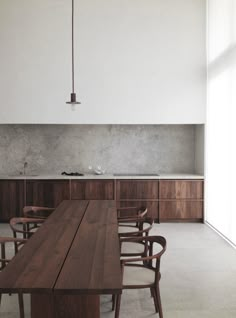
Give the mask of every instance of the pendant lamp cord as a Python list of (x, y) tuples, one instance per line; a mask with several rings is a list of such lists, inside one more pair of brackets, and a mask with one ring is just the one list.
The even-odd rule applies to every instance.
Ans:
[(74, 94), (74, 0), (72, 0), (72, 91)]

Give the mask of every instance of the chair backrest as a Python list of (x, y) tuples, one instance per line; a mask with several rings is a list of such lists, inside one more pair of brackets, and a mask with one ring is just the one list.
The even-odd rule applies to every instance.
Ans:
[(124, 218), (143, 217), (148, 214), (146, 213), (148, 212), (147, 207), (138, 207), (132, 206), (134, 207), (121, 207), (117, 208), (117, 216), (119, 221), (119, 219), (122, 220)]
[(45, 207), (39, 206), (25, 206), (23, 209), (23, 213), (24, 217), (28, 217), (32, 218), (36, 217), (37, 218), (42, 218), (44, 219), (48, 217), (54, 210), (54, 208)]
[[(146, 267), (155, 270), (155, 280), (159, 280), (160, 278), (160, 263), (161, 257), (166, 250), (166, 240), (164, 237), (160, 236), (147, 236), (145, 237), (131, 237), (121, 238), (120, 241), (121, 245), (125, 242), (135, 242), (139, 243), (142, 242), (149, 245), (148, 246), (147, 253), (145, 257), (134, 257), (122, 258), (121, 261), (121, 266), (137, 266)], [(137, 262), (142, 262), (142, 264), (137, 264)]]
[[(9, 263), (12, 258), (17, 253), (21, 246), (25, 245), (23, 244), (28, 240), (23, 239), (19, 239), (7, 237), (0, 237), (0, 271)], [(14, 246), (14, 250), (12, 247)]]
[(147, 215), (148, 209), (146, 208), (139, 208), (141, 209), (137, 209), (136, 212), (135, 216), (131, 216), (131, 215), (124, 217), (126, 216), (120, 217), (118, 217), (118, 221), (119, 225), (126, 224), (124, 223), (134, 224), (135, 227), (139, 227), (139, 223), (145, 218), (147, 217)]
[(118, 232), (119, 236), (121, 237), (140, 236), (148, 236), (149, 232), (151, 229), (153, 225), (154, 221), (153, 219), (149, 217), (142, 218), (136, 217), (138, 218), (132, 218), (133, 226), (130, 222), (130, 218), (127, 219), (126, 218), (124, 223), (119, 223)]
[(30, 218), (13, 218), (11, 219), (10, 220), (10, 226), (13, 232), (14, 239), (15, 238), (21, 238), (26, 239), (30, 238), (41, 224), (45, 221), (44, 219)]
[(144, 209), (140, 209), (138, 212), (138, 215), (136, 215), (140, 218), (143, 218), (147, 216), (148, 209), (146, 208), (142, 208)]

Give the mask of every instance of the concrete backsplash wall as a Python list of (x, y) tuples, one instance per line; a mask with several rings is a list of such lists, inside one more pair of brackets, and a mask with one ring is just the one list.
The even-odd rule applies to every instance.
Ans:
[(140, 172), (151, 173), (155, 172), (166, 173), (191, 173), (195, 172), (195, 144), (196, 126), (192, 125), (0, 125), (0, 174), (18, 174), (23, 171), (23, 167), (24, 161), (28, 163), (27, 174), (59, 174), (63, 171), (81, 172), (86, 173), (89, 165), (93, 166), (100, 165), (109, 173), (129, 172), (136, 173)]

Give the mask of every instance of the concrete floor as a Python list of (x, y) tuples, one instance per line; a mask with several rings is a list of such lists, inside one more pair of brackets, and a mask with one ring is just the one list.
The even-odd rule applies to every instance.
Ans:
[[(166, 253), (163, 255), (161, 267), (162, 277), (160, 284), (164, 318), (236, 318), (236, 250), (232, 247), (206, 225), (189, 223), (187, 224), (165, 224), (155, 225), (151, 233), (165, 236), (168, 244)], [(144, 318), (159, 317), (154, 312), (154, 305), (149, 290), (124, 291), (122, 296), (120, 318)], [(18, 318), (18, 305), (16, 296), (3, 295), (0, 313), (0, 318)], [(110, 318), (115, 316), (111, 309), (111, 296), (101, 296), (101, 318)], [(0, 236), (11, 235), (7, 225), (0, 224)], [(26, 314), (26, 318), (30, 318), (29, 295), (24, 296)]]

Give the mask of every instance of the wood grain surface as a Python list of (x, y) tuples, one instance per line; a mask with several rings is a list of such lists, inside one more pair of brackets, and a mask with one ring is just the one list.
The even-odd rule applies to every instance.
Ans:
[(166, 221), (171, 220), (175, 221), (179, 220), (183, 221), (186, 220), (203, 221), (203, 201), (197, 200), (199, 201), (193, 200), (189, 201), (183, 200), (176, 200), (174, 201), (160, 201), (159, 204), (160, 221)]
[(16, 217), (21, 215), (21, 212), (25, 203), (24, 200), (24, 181), (22, 180), (0, 180), (0, 221), (8, 222), (12, 217)]
[(27, 180), (26, 185), (26, 205), (44, 206), (48, 207), (52, 207), (56, 208), (64, 200), (70, 200), (70, 193), (69, 180)]
[(159, 199), (203, 199), (203, 181), (201, 180), (160, 180), (159, 185)]
[(88, 208), (80, 226), (79, 230), (76, 235), (72, 246), (69, 252), (64, 265), (54, 289), (54, 293), (69, 294), (102, 294), (121, 293), (121, 280), (120, 257), (117, 220), (117, 214), (114, 201), (90, 201)]
[(100, 318), (100, 308), (99, 295), (107, 293), (112, 294), (121, 293), (122, 286), (117, 218), (115, 201), (107, 200), (90, 201), (66, 200), (61, 203), (32, 237), (28, 241), (16, 256), (0, 274), (0, 293), (13, 293), (22, 292), (31, 294), (31, 318)]
[(72, 243), (88, 205), (88, 201), (80, 201), (79, 205), (77, 201), (63, 201), (60, 205), (51, 215), (6, 267), (0, 274), (0, 292), (18, 292), (20, 291), (26, 293), (52, 293), (55, 284), (58, 276), (63, 265), (69, 249)]
[(113, 200), (114, 198), (114, 181), (112, 180), (71, 180), (71, 199), (75, 199), (96, 200)]
[(117, 200), (130, 199), (158, 199), (158, 181), (156, 180), (117, 180), (116, 183), (116, 193), (117, 191), (116, 198)]

